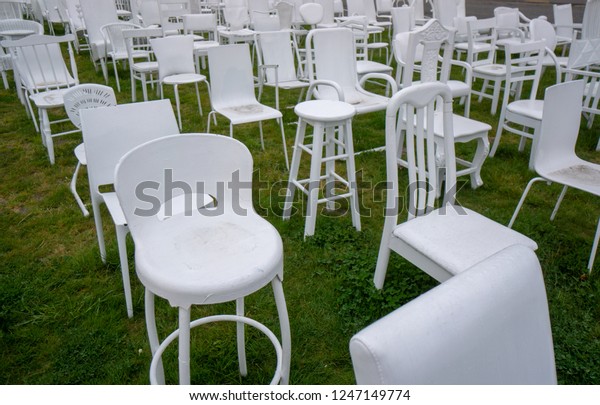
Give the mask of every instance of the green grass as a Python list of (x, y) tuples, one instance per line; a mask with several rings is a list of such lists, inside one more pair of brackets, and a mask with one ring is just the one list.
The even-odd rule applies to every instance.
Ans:
[[(51, 166), (40, 138), (12, 89), (0, 91), (0, 317), (0, 384), (147, 384), (150, 359), (143, 313), (144, 292), (141, 284), (133, 275), (134, 318), (127, 319), (114, 231), (108, 215), (104, 215), (108, 255), (106, 265), (100, 261), (93, 220), (82, 216), (67, 187), (76, 163), (73, 148), (82, 140), (78, 134), (60, 138), (55, 141), (56, 164)], [(397, 256), (391, 260), (384, 290), (375, 290), (372, 280), (383, 223), (385, 160), (384, 153), (365, 153), (356, 157), (361, 197), (362, 232), (356, 232), (342, 206), (335, 215), (319, 214), (315, 237), (303, 240), (304, 221), (300, 199), (295, 206), (297, 213), (288, 221), (281, 221), (281, 210), (287, 178), (278, 128), (274, 123), (265, 123), (265, 150), (261, 151), (257, 125), (236, 126), (234, 135), (248, 146), (255, 160), (255, 209), (278, 229), (285, 243), (285, 289), (292, 333), (291, 384), (352, 384), (354, 380), (348, 346), (351, 336), (366, 325), (437, 285), (435, 281)], [(559, 382), (565, 384), (600, 384), (600, 284), (597, 272), (588, 277), (586, 266), (598, 216), (598, 198), (570, 190), (555, 221), (548, 220), (560, 188), (539, 183), (533, 189), (514, 227), (537, 241), (548, 294)], [(263, 383), (270, 381), (275, 356), (267, 339), (248, 331), (249, 377), (239, 378), (233, 326), (218, 324), (193, 330), (193, 382), (214, 384)], [(457, 196), (460, 203), (506, 225), (526, 183), (534, 174), (527, 169), (528, 153), (517, 152), (517, 137), (505, 134), (495, 157), (486, 159), (482, 174), (484, 185), (474, 191), (467, 180)], [(356, 151), (384, 144), (384, 112), (354, 118), (353, 127)], [(205, 90), (201, 88), (205, 117), (199, 117), (192, 85), (182, 87), (183, 132), (203, 132), (206, 127), (206, 115), (210, 108)], [(277, 318), (271, 292), (267, 287), (247, 300), (247, 314), (277, 330)], [(598, 119), (592, 130), (582, 129), (577, 151), (583, 158), (600, 162), (595, 146), (600, 128)], [(158, 299), (157, 312), (159, 331), (163, 337), (177, 326), (177, 312), (165, 302)], [(77, 56), (81, 82), (102, 82), (101, 73), (95, 71), (86, 53)], [(492, 124), (491, 141), (499, 118), (489, 114), (489, 101), (473, 101), (472, 117)], [(177, 382), (176, 344), (164, 355), (168, 382)], [(283, 110), (290, 158), (296, 119), (291, 107)], [(117, 94), (119, 103), (131, 102), (128, 72), (121, 70), (121, 92)], [(193, 316), (235, 311), (230, 303), (214, 307), (194, 308)], [(84, 169), (78, 187), (85, 202), (90, 201)], [(282, 92), (282, 106), (295, 104), (299, 93)], [(228, 126), (222, 117), (212, 132), (228, 134)], [(274, 106), (273, 90), (267, 90), (263, 101)], [(133, 244), (130, 240), (130, 271), (134, 274)], [(460, 146), (461, 153), (472, 153), (472, 145)], [(547, 72), (545, 86), (551, 82), (553, 73)], [(114, 76), (110, 70), (110, 85), (115, 86)], [(166, 97), (172, 97), (172, 90), (166, 89)], [(402, 187), (407, 183), (401, 171)]]

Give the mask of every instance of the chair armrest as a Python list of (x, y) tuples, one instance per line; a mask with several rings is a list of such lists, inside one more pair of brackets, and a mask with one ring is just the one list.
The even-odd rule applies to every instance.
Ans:
[(545, 46), (545, 51), (551, 58), (555, 66), (556, 72), (556, 77), (555, 81), (557, 85), (558, 84), (561, 83), (562, 71), (562, 69), (556, 55), (550, 48), (546, 47)]
[(465, 71), (465, 82), (471, 84), (472, 82), (472, 66), (467, 63), (463, 61), (452, 59), (451, 59), (449, 64), (463, 68)]
[(361, 77), (359, 82), (359, 86), (365, 91), (364, 84), (367, 80), (374, 79), (378, 79), (387, 81), (390, 85), (392, 89), (392, 95), (398, 92), (398, 86), (394, 78), (389, 75), (381, 73), (368, 73)]
[(336, 91), (338, 95), (338, 101), (345, 101), (344, 93), (343, 90), (336, 82), (328, 80), (315, 80), (310, 83), (307, 93), (306, 100), (310, 100), (313, 94), (316, 90), (316, 86), (323, 85), (333, 87)]

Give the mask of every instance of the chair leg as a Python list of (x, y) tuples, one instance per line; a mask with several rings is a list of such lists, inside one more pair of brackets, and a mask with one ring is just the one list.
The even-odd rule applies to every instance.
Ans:
[(144, 101), (148, 101), (147, 87), (146, 74), (144, 73), (142, 73), (140, 77), (141, 77), (142, 88), (143, 96)]
[(179, 307), (179, 385), (190, 385), (190, 312), (190, 308)]
[[(242, 322), (236, 322), (237, 342), (238, 356), (240, 375), (244, 377), (247, 376), (247, 366), (245, 346), (245, 324)], [(236, 315), (243, 317), (245, 312), (244, 307), (244, 298), (242, 297), (237, 299), (236, 300)]]
[(384, 233), (380, 245), (374, 277), (374, 284), (377, 289), (382, 289), (383, 287), (387, 271), (390, 255), (389, 240), (391, 236)]
[(179, 129), (182, 130), (182, 124), (180, 108), (180, 102), (178, 90), (178, 86), (176, 85), (174, 85), (174, 90), (176, 103), (177, 113), (178, 117)]
[(308, 194), (306, 214), (306, 218), (304, 236), (310, 236), (314, 235), (316, 220), (318, 209), (318, 198), (320, 186), (320, 181), (323, 143), (324, 129), (322, 125), (316, 122), (314, 126), (313, 146), (311, 162), (310, 175), (308, 186)]
[(113, 67), (115, 75), (116, 83), (117, 87), (117, 91), (120, 92), (120, 82), (118, 76), (117, 60), (113, 59)]
[(600, 218), (599, 218), (595, 235), (591, 253), (590, 256), (588, 264), (588, 270), (590, 274), (592, 271), (595, 258), (600, 238)]
[[(136, 81), (135, 76), (133, 70), (130, 70), (131, 90), (131, 96), (132, 102), (136, 102)], [(143, 73), (142, 76), (143, 78)]]
[(294, 144), (291, 167), (289, 173), (289, 177), (287, 193), (282, 217), (285, 220), (290, 218), (293, 201), (296, 187), (293, 181), (297, 179), (302, 152), (302, 148), (298, 145), (303, 145), (305, 133), (307, 123), (304, 120), (300, 119), (298, 123), (295, 142)]
[(90, 190), (92, 204), (92, 208), (96, 230), (99, 247), (101, 259), (106, 264), (106, 251), (104, 238), (103, 234), (103, 230), (101, 214), (99, 197), (94, 197), (94, 191)]
[(88, 217), (90, 212), (86, 209), (85, 205), (78, 194), (77, 189), (76, 191), (76, 186), (78, 174), (81, 167), (81, 162), (78, 161), (70, 184), (70, 189), (74, 197), (84, 216), (84, 217)]
[(498, 126), (495, 138), (489, 155), (490, 157), (494, 157), (495, 154), (499, 144), (503, 130), (503, 128), (505, 120), (506, 108), (503, 106), (498, 124)]
[(555, 217), (567, 191), (568, 187), (567, 185), (564, 185), (560, 195), (559, 196), (556, 203), (550, 218), (551, 221), (553, 221)]
[(196, 92), (197, 99), (199, 110), (200, 116), (203, 116), (203, 114), (200, 97), (199, 89), (198, 86), (198, 82), (194, 83)]
[(4, 87), (7, 91), (9, 89), (9, 85), (7, 75), (5, 71), (3, 70), (1, 73)]
[(345, 149), (347, 156), (347, 174), (351, 189), (352, 194), (350, 204), (353, 225), (357, 231), (361, 231), (358, 193), (357, 189), (356, 172), (353, 144), (353, 137), (351, 123), (349, 119), (342, 129), (345, 134)]
[[(154, 295), (151, 291), (146, 288), (145, 291), (145, 311), (146, 325), (149, 341), (151, 352), (153, 356), (156, 352), (160, 344), (156, 326), (155, 314)], [(163, 366), (162, 359), (159, 359), (157, 370), (157, 383), (163, 385), (165, 384), (164, 370)]]
[(541, 177), (538, 177), (531, 179), (528, 183), (514, 212), (512, 217), (509, 223), (508, 228), (512, 228), (513, 225), (527, 196), (532, 186), (535, 182), (541, 181), (545, 181), (545, 179)]
[(47, 109), (39, 109), (40, 121), (40, 129), (43, 141), (45, 146), (46, 146), (50, 162), (53, 165), (55, 162), (55, 158), (53, 142), (52, 134), (51, 133), (50, 122)]
[(284, 154), (286, 165), (287, 170), (289, 171), (289, 161), (286, 142), (284, 129), (283, 122), (283, 117), (278, 119), (279, 124), (282, 137), (282, 141)]
[(264, 152), (264, 138), (263, 134), (262, 121), (259, 121), (259, 129), (260, 135), (261, 147)]
[(288, 313), (281, 279), (277, 275), (272, 281), (272, 286), (276, 303), (280, 325), (281, 340), (283, 356), (281, 384), (285, 385), (289, 383), (289, 377), (291, 358), (291, 338)]
[(117, 240), (120, 260), (120, 261), (124, 291), (125, 296), (127, 313), (129, 318), (133, 318), (133, 312), (131, 288), (127, 253), (126, 238), (128, 231), (127, 225), (120, 225), (116, 227)]

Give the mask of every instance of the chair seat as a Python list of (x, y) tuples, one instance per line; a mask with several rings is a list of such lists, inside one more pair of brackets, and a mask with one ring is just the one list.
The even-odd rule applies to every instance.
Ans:
[(389, 66), (382, 63), (366, 60), (357, 61), (357, 74), (360, 76), (369, 73), (384, 73), (391, 74), (393, 67)]
[(201, 82), (206, 80), (206, 76), (200, 74), (190, 73), (184, 74), (179, 74), (168, 76), (163, 79), (163, 84), (175, 85), (193, 83)]
[[(280, 89), (285, 89), (285, 90), (302, 88), (307, 87), (309, 86), (309, 82), (305, 81), (297, 80), (291, 80), (289, 81), (282, 81), (278, 82), (278, 85)], [(265, 82), (264, 84), (268, 86), (275, 86), (275, 83), (271, 82)]]
[(52, 90), (38, 93), (30, 95), (30, 98), (35, 104), (38, 108), (50, 108), (59, 107), (64, 105), (63, 94), (67, 89), (60, 89), (56, 90)]
[[(487, 133), (493, 128), (488, 124), (453, 113), (453, 128), (455, 141), (460, 142), (466, 142), (472, 137), (487, 136)], [(443, 136), (443, 115), (441, 112), (437, 112), (434, 116), (434, 133), (438, 136)]]
[(130, 67), (135, 71), (144, 73), (151, 72), (157, 72), (158, 70), (158, 62), (154, 61), (145, 61), (143, 62), (139, 62), (135, 63)]
[(477, 75), (481, 74), (482, 75), (502, 77), (506, 77), (506, 66), (501, 64), (491, 64), (489, 65), (477, 66), (473, 68), (473, 75)]
[(257, 103), (248, 104), (235, 106), (214, 106), (214, 109), (220, 114), (230, 120), (232, 125), (254, 122), (273, 119), (281, 118), (282, 116), (281, 112), (273, 108)]
[(136, 241), (136, 270), (141, 282), (154, 293), (168, 300), (172, 306), (188, 307), (192, 304), (208, 304), (231, 301), (255, 292), (270, 282), (277, 275), (282, 275), (283, 263), (283, 248), (281, 238), (273, 226), (252, 211), (242, 216), (227, 212), (222, 214), (213, 216), (199, 214), (191, 216), (182, 215), (170, 218), (161, 225), (159, 233), (145, 232), (147, 236), (140, 241)]
[(563, 166), (548, 173), (543, 173), (543, 177), (554, 182), (563, 184), (567, 184), (570, 186), (595, 195), (600, 197), (600, 165), (592, 163), (579, 159), (568, 162), (570, 165)]
[(507, 247), (514, 245), (523, 245), (533, 250), (537, 250), (537, 245), (533, 240), (467, 208), (455, 207), (445, 207), (398, 225), (393, 232), (394, 236), (454, 275), (458, 274)]
[(194, 42), (194, 52), (200, 53), (199, 52), (205, 51), (209, 48), (213, 47), (218, 46), (220, 45), (218, 41), (208, 41), (204, 41)]
[(507, 105), (507, 111), (513, 113), (532, 118), (540, 121), (542, 120), (543, 106), (543, 100), (518, 100), (512, 102)]

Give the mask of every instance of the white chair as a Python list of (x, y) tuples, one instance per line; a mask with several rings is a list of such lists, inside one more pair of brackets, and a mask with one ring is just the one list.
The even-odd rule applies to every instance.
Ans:
[(194, 35), (197, 37), (201, 37), (204, 39), (194, 41), (194, 51), (197, 73), (199, 73), (201, 67), (206, 70), (206, 60), (208, 48), (212, 47), (219, 46), (217, 23), (217, 15), (213, 13), (203, 13), (201, 14), (188, 14), (182, 16), (183, 22), (183, 31), (185, 35)]
[(69, 31), (76, 36), (75, 47), (78, 53), (81, 50), (89, 50), (89, 45), (87, 41), (87, 31), (81, 13), (81, 8), (79, 0), (60, 0), (62, 1), (69, 27)]
[(374, 61), (369, 58), (369, 51), (385, 49), (385, 61), (389, 60), (388, 42), (369, 42), (370, 35), (366, 17), (362, 16), (357, 16), (346, 20), (339, 24), (340, 27), (345, 27), (351, 29), (354, 35), (356, 50), (356, 68), (359, 79), (366, 74), (371, 73), (380, 73), (392, 76), (393, 68), (387, 64)]
[(567, 67), (568, 57), (562, 56), (557, 56), (555, 53), (555, 49), (557, 45), (557, 38), (555, 28), (545, 18), (536, 18), (531, 20), (529, 24), (530, 40), (533, 41), (545, 41), (545, 54), (542, 60), (543, 70), (548, 67), (552, 67), (556, 68), (557, 82), (560, 82), (560, 69), (557, 67), (563, 68)]
[(250, 19), (247, 6), (242, 3), (225, 3), (223, 14), (226, 25), (226, 29), (221, 29), (218, 31), (219, 35), (219, 41), (222, 43), (226, 42), (231, 44), (241, 42), (252, 42), (254, 33), (249, 27), (250, 25)]
[(114, 184), (115, 168), (120, 158), (131, 149), (145, 142), (161, 137), (179, 133), (173, 110), (168, 100), (155, 101), (126, 104), (110, 107), (85, 109), (80, 111), (82, 133), (84, 141), (92, 206), (101, 259), (106, 262), (106, 252), (100, 206), (105, 204), (115, 226), (128, 317), (133, 317), (133, 308), (130, 284), (126, 240), (128, 231), (127, 223), (115, 192), (107, 191), (103, 186), (110, 186)]
[(136, 81), (138, 80), (142, 83), (143, 100), (148, 102), (147, 85), (149, 83), (153, 86), (158, 80), (159, 67), (150, 44), (150, 39), (162, 37), (163, 33), (161, 28), (138, 28), (134, 29), (121, 31), (125, 42), (130, 72), (132, 98), (132, 102), (136, 102)]
[(178, 35), (183, 33), (183, 23), (182, 16), (191, 13), (191, 9), (190, 0), (158, 0), (160, 19), (160, 23), (164, 36), (171, 35)]
[(531, 20), (524, 15), (518, 8), (504, 7), (496, 7), (494, 10), (494, 15), (496, 22), (496, 29), (498, 37), (496, 42), (497, 46), (502, 47), (508, 44), (512, 44), (525, 42), (528, 38), (529, 34), (528, 30), (528, 26)]
[(298, 103), (301, 99), (305, 89), (309, 86), (309, 82), (297, 74), (301, 72), (296, 66), (295, 60), (299, 60), (299, 55), (296, 48), (293, 46), (291, 33), (284, 31), (277, 31), (273, 32), (256, 33), (257, 52), (258, 58), (259, 87), (258, 101), (260, 101), (265, 86), (271, 87), (275, 87), (275, 109), (280, 110), (279, 93), (279, 89), (288, 90), (301, 89)]
[[(471, 210), (455, 205), (455, 195), (457, 190), (452, 111), (452, 95), (448, 86), (438, 82), (427, 82), (402, 89), (392, 97), (386, 112), (386, 151), (387, 185), (385, 220), (374, 278), (375, 288), (383, 288), (390, 255), (394, 251), (441, 283), (447, 280), (507, 247), (516, 244), (521, 244), (533, 250), (537, 249), (536, 242)], [(400, 189), (398, 177), (399, 132), (403, 116), (415, 125), (406, 125), (406, 153), (408, 164), (408, 221), (398, 224)], [(444, 154), (441, 162), (436, 162), (436, 138), (433, 124), (436, 109), (435, 102), (441, 97), (443, 103), (440, 107)], [(445, 190), (439, 208), (433, 209), (442, 183)], [(444, 171), (436, 170), (443, 165)]]
[[(407, 44), (404, 48), (406, 60), (401, 84), (404, 89), (418, 83), (439, 81), (448, 85), (454, 98), (466, 98), (465, 107), (465, 115), (468, 115), (470, 86), (469, 79), (465, 82), (450, 79), (450, 69), (452, 65), (458, 65), (469, 71), (469, 66), (460, 61), (451, 60), (453, 53), (453, 31), (447, 29), (436, 19), (430, 19), (425, 25), (409, 33), (399, 34), (396, 41), (405, 36)], [(472, 189), (480, 187), (483, 183), (481, 176), (481, 170), (489, 151), (488, 133), (492, 127), (485, 123), (465, 117), (452, 114), (454, 143), (477, 142), (477, 147), (471, 161), (458, 157), (455, 162), (465, 167), (457, 172), (456, 176), (470, 175)], [(436, 159), (441, 162), (443, 161), (445, 132), (443, 126), (443, 115), (441, 111), (434, 115), (434, 132), (437, 142)], [(414, 81), (413, 76), (416, 56), (420, 49), (423, 54), (428, 54), (436, 57), (425, 58), (419, 63), (420, 81)], [(402, 134), (400, 134), (399, 152), (400, 156), (403, 145)], [(399, 159), (399, 164), (407, 166), (409, 162)], [(405, 125), (410, 125), (408, 120)], [(443, 170), (442, 164), (439, 170)]]
[[(82, 84), (72, 87), (64, 92), (63, 98), (64, 100), (64, 107), (67, 115), (75, 127), (81, 130), (80, 110), (90, 108), (104, 107), (117, 105), (116, 95), (111, 87), (95, 84)], [(80, 143), (74, 151), (78, 161), (70, 185), (70, 189), (85, 217), (89, 216), (89, 212), (82, 201), (77, 191), (76, 186), (78, 174), (81, 167), (87, 165), (84, 143)]]
[(23, 19), (25, 16), (25, 11), (27, 4), (26, 0), (2, 0), (0, 3), (0, 20), (7, 19)]
[(68, 20), (64, 6), (62, 0), (39, 0), (40, 7), (45, 21), (47, 22), (49, 29), (51, 35), (55, 35), (54, 24), (59, 24), (63, 26), (63, 28), (68, 26), (69, 21)]
[[(569, 187), (600, 196), (600, 165), (579, 158), (575, 153), (575, 147), (579, 133), (585, 84), (582, 80), (567, 82), (550, 87), (546, 91), (543, 107), (543, 113), (541, 127), (538, 136), (534, 141), (536, 145), (532, 157), (534, 169), (539, 176), (532, 179), (527, 185), (511, 219), (508, 227), (512, 227), (531, 187), (535, 182), (542, 181), (561, 184), (563, 188), (552, 213), (550, 219), (554, 219), (566, 192)], [(600, 218), (599, 220), (588, 263), (588, 270), (591, 274), (600, 236)]]
[(315, 89), (311, 93), (316, 99), (344, 101), (354, 106), (358, 114), (384, 110), (387, 105), (389, 98), (365, 90), (363, 86), (366, 81), (372, 79), (382, 80), (391, 87), (393, 95), (397, 90), (397, 85), (393, 78), (387, 74), (373, 73), (365, 74), (359, 81), (357, 72), (355, 43), (353, 33), (349, 28), (338, 27), (340, 28), (321, 29), (310, 31), (306, 39), (306, 48), (308, 60), (308, 75), (311, 86)]
[(151, 28), (155, 28), (160, 27), (161, 21), (160, 12), (158, 2), (158, 0), (141, 0), (139, 9), (141, 24), (146, 27)]
[[(104, 25), (100, 28), (102, 34), (105, 41), (106, 56), (112, 60), (116, 83), (117, 85), (117, 91), (120, 92), (120, 83), (117, 66), (118, 62), (129, 61), (129, 56), (126, 43), (123, 33), (124, 30), (138, 29), (142, 26), (127, 22), (118, 22)], [(148, 50), (137, 49), (133, 52), (138, 53), (132, 57), (137, 58), (142, 57), (148, 59), (149, 55), (150, 55)]]
[(404, 386), (432, 384), (440, 385), (481, 384), (556, 384), (557, 380), (551, 326), (542, 270), (534, 252), (524, 246), (512, 245), (500, 251), (401, 307), (357, 333), (350, 341), (350, 351), (357, 384), (379, 384)]
[[(53, 139), (55, 137), (75, 133), (79, 130), (66, 130), (56, 133), (52, 133), (52, 126), (70, 120), (61, 118), (53, 120), (49, 118), (48, 110), (63, 108), (63, 94), (66, 89), (79, 84), (77, 68), (71, 43), (76, 39), (71, 34), (60, 37), (41, 35), (32, 35), (16, 41), (3, 41), (2, 46), (10, 48), (17, 86), (23, 91), (26, 107), (35, 124), (36, 129), (41, 133), (42, 141), (48, 152), (50, 163), (54, 164), (55, 159)], [(68, 65), (64, 60), (60, 47), (62, 45), (66, 45), (68, 57)], [(31, 102), (37, 107), (40, 123), (38, 128)]]
[(566, 56), (566, 50), (573, 40), (577, 39), (577, 34), (581, 29), (581, 24), (575, 24), (573, 20), (573, 13), (572, 6), (569, 2), (568, 4), (553, 4), (554, 25), (556, 30), (557, 45), (564, 47), (563, 48), (562, 56)]
[(336, 21), (335, 22), (334, 1), (332, 0), (315, 0), (315, 3), (321, 5), (323, 9), (323, 14), (320, 22), (316, 24), (316, 28), (332, 28), (338, 25)]
[(178, 119), (180, 130), (182, 126), (179, 92), (178, 89), (179, 85), (194, 83), (200, 116), (202, 116), (202, 109), (198, 84), (204, 82), (207, 86), (209, 97), (210, 99), (210, 86), (204, 75), (196, 73), (193, 52), (193, 38), (190, 36), (171, 36), (169, 37), (149, 39), (151, 44), (159, 66), (159, 80), (161, 99), (164, 95), (163, 84), (172, 85), (174, 89)]
[(391, 12), (392, 22), (392, 38), (396, 38), (397, 34), (411, 31), (415, 29), (416, 24), (413, 7), (396, 7), (392, 8)]
[(259, 122), (261, 145), (264, 150), (262, 121), (275, 119), (279, 123), (286, 166), (289, 170), (289, 164), (283, 124), (283, 118), (281, 112), (258, 102), (254, 92), (254, 84), (249, 44), (233, 44), (208, 49), (209, 69), (211, 79), (212, 95), (211, 99), (212, 109), (208, 117), (207, 132), (210, 132), (210, 122), (211, 116), (222, 115), (229, 120), (229, 135), (233, 138), (233, 126), (253, 122)]
[[(542, 63), (545, 53), (545, 41), (538, 41), (516, 44), (507, 44), (505, 53), (507, 70), (505, 82), (506, 87), (502, 103), (500, 119), (492, 148), (490, 152), (491, 157), (495, 156), (502, 134), (503, 130), (522, 136), (518, 150), (523, 152), (527, 138), (534, 140), (531, 156), (534, 157), (535, 141), (540, 129), (544, 101), (536, 99), (537, 92), (541, 77)], [(509, 102), (510, 91), (514, 87), (517, 96), (515, 101)], [(520, 99), (520, 92), (523, 88), (529, 92), (528, 97)], [(529, 168), (533, 168), (533, 162), (530, 158)]]
[(314, 3), (305, 3), (300, 6), (298, 10), (299, 14), (302, 19), (303, 23), (311, 26), (311, 28), (316, 28), (316, 26), (322, 22), (324, 15), (324, 9), (322, 5), (318, 3)]
[(442, 25), (446, 27), (455, 28), (455, 19), (458, 17), (466, 17), (465, 4), (465, 0), (432, 0), (433, 8), (433, 17), (439, 20)]
[(99, 60), (103, 75), (106, 83), (108, 83), (108, 75), (106, 63), (106, 57), (107, 51), (105, 41), (101, 31), (101, 27), (107, 24), (120, 22), (119, 21), (114, 0), (80, 0), (82, 16), (85, 23), (90, 49), (90, 54), (95, 66)]
[[(118, 17), (123, 20), (131, 20), (132, 18), (132, 12), (131, 7), (130, 0), (115, 0), (115, 3)], [(135, 2), (138, 0), (133, 0), (131, 1)], [(133, 22), (133, 23), (138, 24), (137, 22)]]
[[(254, 211), (252, 200), (252, 157), (248, 149), (239, 141), (226, 137), (209, 134), (191, 134), (166, 137), (140, 146), (123, 157), (116, 170), (116, 190), (135, 243), (136, 272), (146, 290), (145, 309), (147, 328), (153, 357), (150, 369), (151, 384), (164, 383), (161, 358), (163, 351), (175, 338), (179, 337), (179, 384), (190, 384), (190, 329), (201, 324), (218, 321), (232, 321), (237, 323), (237, 340), (240, 375), (247, 375), (244, 325), (249, 324), (267, 335), (276, 348), (277, 364), (272, 384), (288, 384), (290, 368), (291, 346), (289, 321), (282, 284), (283, 274), (283, 244), (280, 236), (274, 227)], [(264, 325), (244, 316), (244, 298), (271, 283), (280, 324), (281, 342)], [(154, 296), (166, 299), (179, 310), (179, 328), (159, 344), (154, 308)], [(218, 315), (203, 318), (190, 322), (191, 305), (209, 305), (236, 300), (236, 315)], [(149, 210), (138, 193), (139, 185), (149, 181), (157, 187), (141, 191), (158, 203)], [(165, 177), (166, 170), (186, 189), (174, 190)], [(218, 199), (214, 205), (204, 208), (199, 199), (204, 203), (206, 194)], [(198, 184), (202, 185), (202, 191), (196, 188)]]

